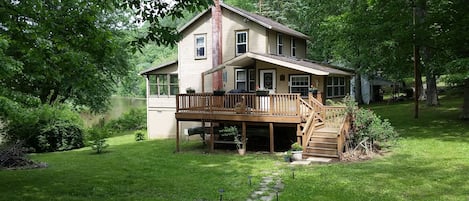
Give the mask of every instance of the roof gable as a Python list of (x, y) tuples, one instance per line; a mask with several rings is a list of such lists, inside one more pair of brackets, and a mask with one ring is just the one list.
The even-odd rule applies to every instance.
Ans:
[[(309, 40), (308, 36), (302, 33), (292, 29), (288, 27), (269, 18), (256, 14), (237, 8), (226, 4), (222, 2), (220, 4), (221, 7), (239, 15), (253, 22), (254, 22), (267, 29), (272, 30), (289, 35), (304, 39)], [(180, 33), (184, 31), (200, 18), (211, 11), (211, 7), (202, 12), (197, 15), (187, 23), (178, 29)]]

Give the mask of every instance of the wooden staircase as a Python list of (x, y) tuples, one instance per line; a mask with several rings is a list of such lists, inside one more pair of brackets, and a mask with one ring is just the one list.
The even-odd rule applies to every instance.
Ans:
[(301, 133), (303, 150), (303, 158), (313, 157), (334, 158), (339, 158), (341, 152), (342, 154), (345, 138), (348, 133), (350, 128), (348, 119), (345, 114), (345, 107), (329, 106), (325, 106), (311, 96), (309, 103), (311, 109), (309, 114), (308, 114), (305, 122), (301, 124), (303, 128)]

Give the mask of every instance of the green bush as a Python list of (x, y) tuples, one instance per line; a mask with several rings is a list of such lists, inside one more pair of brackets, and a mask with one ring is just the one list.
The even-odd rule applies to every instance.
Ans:
[(87, 130), (87, 138), (88, 142), (92, 149), (96, 151), (97, 154), (99, 154), (103, 152), (103, 151), (110, 145), (106, 143), (106, 138), (112, 135), (112, 132), (105, 128), (101, 126), (95, 126)]
[(141, 109), (132, 109), (117, 119), (112, 120), (107, 123), (106, 126), (107, 127), (111, 129), (119, 131), (138, 130), (142, 130), (146, 129), (146, 121), (147, 117), (146, 110), (145, 108)]
[(349, 97), (345, 97), (344, 101), (347, 107), (347, 113), (351, 116), (352, 122), (352, 126), (348, 141), (349, 145), (349, 148), (354, 149), (357, 147), (361, 147), (367, 150), (373, 151), (382, 147), (386, 145), (390, 142), (394, 142), (398, 138), (398, 134), (387, 119), (381, 120), (381, 118), (372, 111), (367, 109), (359, 108), (355, 102)]
[(67, 105), (41, 105), (36, 108), (31, 108), (13, 107), (15, 112), (10, 111), (8, 116), (6, 118), (6, 124), (2, 129), (4, 137), (7, 141), (14, 142), (19, 140), (25, 142), (24, 146), (31, 152), (48, 152), (68, 150), (83, 147), (83, 123), (80, 117), (76, 112), (71, 110)]
[(145, 131), (141, 130), (138, 130), (134, 132), (135, 140), (138, 141), (144, 141), (145, 139)]

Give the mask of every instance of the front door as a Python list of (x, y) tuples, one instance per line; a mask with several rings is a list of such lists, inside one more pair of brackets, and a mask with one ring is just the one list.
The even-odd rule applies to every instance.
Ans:
[(260, 89), (269, 90), (270, 95), (271, 94), (275, 93), (276, 87), (276, 77), (275, 70), (260, 70)]

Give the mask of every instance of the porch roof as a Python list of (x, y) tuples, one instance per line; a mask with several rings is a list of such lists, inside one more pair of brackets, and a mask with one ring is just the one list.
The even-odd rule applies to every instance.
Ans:
[(175, 61), (172, 61), (159, 65), (158, 66), (147, 69), (140, 72), (139, 75), (143, 75), (152, 74), (152, 72), (168, 67), (174, 64), (177, 64), (178, 62), (178, 60), (173, 60)]
[(247, 53), (229, 60), (215, 68), (209, 70), (204, 72), (205, 75), (221, 70), (229, 66), (247, 66), (255, 63), (256, 59), (257, 60), (270, 63), (276, 65), (304, 72), (316, 75), (327, 75), (331, 74), (336, 75), (353, 75), (352, 73), (337, 69), (333, 66), (325, 64), (318, 63), (311, 61), (300, 59), (282, 56), (266, 54), (250, 52)]

